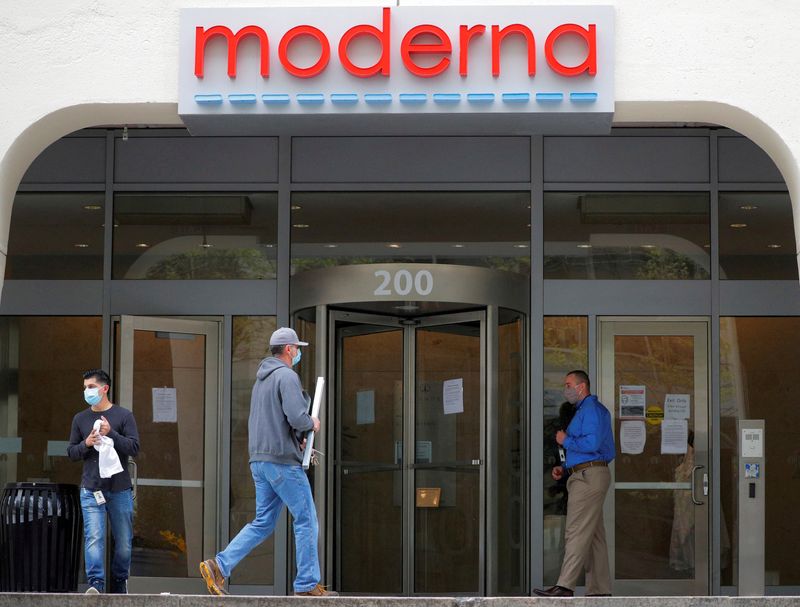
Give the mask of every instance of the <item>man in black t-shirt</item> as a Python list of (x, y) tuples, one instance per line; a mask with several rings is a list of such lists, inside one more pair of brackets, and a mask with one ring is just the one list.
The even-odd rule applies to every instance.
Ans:
[[(102, 593), (105, 586), (105, 534), (106, 514), (109, 516), (114, 543), (114, 553), (111, 565), (111, 592), (126, 594), (131, 557), (133, 528), (132, 484), (127, 468), (128, 458), (136, 456), (139, 450), (139, 441), (136, 423), (132, 412), (109, 402), (110, 378), (106, 372), (98, 369), (84, 373), (84, 399), (89, 407), (75, 415), (72, 422), (68, 451), (71, 461), (83, 461), (80, 496), (84, 522), (85, 556), (86, 575), (89, 586), (87, 593)], [(101, 446), (105, 437), (111, 439), (123, 470), (106, 478), (102, 477), (99, 464), (100, 454), (94, 445)]]

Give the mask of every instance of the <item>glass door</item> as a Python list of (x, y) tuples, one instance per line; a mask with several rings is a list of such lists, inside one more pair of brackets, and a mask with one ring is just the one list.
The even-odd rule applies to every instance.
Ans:
[(336, 584), (339, 591), (351, 594), (483, 594), (485, 527), (484, 499), (485, 473), (486, 361), (485, 312), (474, 312), (410, 319), (332, 311), (331, 322), (335, 344), (335, 382), (336, 442), (334, 463)]
[(122, 316), (117, 344), (118, 362), (119, 404), (133, 411), (139, 431), (141, 448), (135, 464), (134, 486), (135, 502), (133, 551), (129, 589), (133, 593), (173, 592), (203, 594), (205, 586), (196, 567), (202, 559), (215, 553), (217, 545), (216, 529), (218, 496), (217, 469), (217, 429), (219, 394), (219, 324), (215, 322), (178, 319)]
[(708, 409), (709, 405), (708, 324), (706, 320), (676, 319), (600, 319), (599, 396), (613, 414), (617, 454), (612, 470), (612, 491), (606, 504), (606, 518), (615, 595), (706, 595), (709, 590), (709, 498)]

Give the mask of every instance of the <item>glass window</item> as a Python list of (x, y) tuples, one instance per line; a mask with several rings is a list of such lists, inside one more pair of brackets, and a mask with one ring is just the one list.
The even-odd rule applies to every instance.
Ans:
[(709, 278), (710, 241), (709, 222), (709, 196), (704, 193), (625, 193), (603, 192), (553, 193), (544, 194), (544, 276), (548, 279), (664, 279), (684, 280)]
[(527, 593), (527, 574), (526, 570), (528, 526), (527, 505), (528, 485), (526, 437), (527, 408), (526, 383), (527, 370), (526, 359), (526, 329), (525, 316), (521, 313), (501, 308), (499, 312), (498, 335), (497, 388), (497, 419), (495, 441), (495, 452), (492, 456), (497, 482), (497, 494), (489, 498), (494, 500), (497, 516), (497, 537), (495, 558), (498, 564), (495, 570), (497, 592), (502, 595), (521, 595)]
[(543, 575), (545, 585), (554, 585), (558, 579), (564, 552), (564, 538), (567, 501), (566, 480), (553, 481), (550, 470), (561, 463), (555, 438), (556, 431), (567, 426), (571, 418), (568, 404), (563, 398), (563, 382), (565, 374), (572, 370), (581, 369), (588, 370), (588, 319), (584, 317), (544, 317), (544, 397), (543, 401), (544, 449), (543, 489), (544, 513), (544, 541), (543, 545), (544, 567)]
[(797, 254), (792, 207), (788, 193), (762, 193), (723, 193), (719, 194), (720, 210), (719, 214), (720, 278), (725, 279), (778, 280), (798, 280)]
[(228, 279), (275, 279), (277, 227), (277, 193), (119, 193), (114, 200), (113, 279), (187, 280)]
[(17, 193), (12, 211), (5, 275), (5, 279), (66, 279), (101, 280), (103, 275), (104, 238), (103, 234), (104, 212), (104, 193)]
[(721, 484), (722, 515), (721, 550), (722, 585), (735, 585), (737, 525), (737, 441), (736, 422), (740, 419), (764, 419), (766, 428), (765, 455), (770, 471), (765, 475), (766, 513), (766, 550), (765, 577), (767, 585), (796, 586), (800, 583), (800, 555), (796, 549), (800, 539), (800, 526), (796, 524), (798, 485), (800, 481), (800, 453), (797, 446), (797, 438), (800, 434), (800, 411), (794, 401), (797, 370), (800, 366), (800, 317), (723, 317), (720, 324)]
[(530, 198), (528, 192), (381, 192), (335, 193), (296, 193), (292, 200), (292, 273), (311, 269), (339, 265), (394, 262), (436, 263), (478, 266), (511, 271), (527, 275), (530, 268)]
[[(262, 359), (268, 355), (268, 343), (270, 335), (277, 328), (275, 317), (233, 317), (232, 358), (230, 475), (230, 496), (229, 541), (245, 526), (255, 518), (255, 489), (249, 466), (248, 435), (248, 422), (251, 394), (256, 372)], [(232, 584), (270, 585), (274, 584), (274, 539), (272, 535), (255, 549), (236, 567), (231, 580)]]
[(102, 327), (101, 317), (0, 317), (0, 488), (9, 482), (50, 482), (79, 484), (82, 471), (81, 463), (70, 462), (66, 452), (73, 416), (86, 407), (83, 397), (83, 372), (100, 367)]

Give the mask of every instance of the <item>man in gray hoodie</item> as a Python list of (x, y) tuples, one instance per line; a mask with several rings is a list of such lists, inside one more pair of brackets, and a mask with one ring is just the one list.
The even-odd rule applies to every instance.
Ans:
[(302, 457), (306, 431), (320, 429), (319, 419), (309, 416), (299, 377), (292, 369), (301, 359), (300, 346), (307, 346), (291, 328), (279, 328), (270, 337), (271, 356), (261, 361), (252, 393), (249, 420), (249, 459), (256, 490), (256, 518), (242, 529), (222, 552), (200, 564), (200, 571), (210, 593), (218, 595), (227, 594), (224, 588), (225, 581), (237, 564), (272, 533), (284, 505), (288, 507), (294, 519), (297, 573), (294, 585), (295, 596), (329, 596), (337, 594), (320, 585), (320, 569), (317, 549), (318, 525), (315, 506), (308, 479), (302, 467)]

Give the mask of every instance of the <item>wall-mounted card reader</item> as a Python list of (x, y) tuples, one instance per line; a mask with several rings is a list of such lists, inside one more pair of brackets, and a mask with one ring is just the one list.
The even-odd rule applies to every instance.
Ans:
[(737, 425), (739, 453), (738, 476), (738, 530), (739, 540), (738, 579), (738, 592), (740, 596), (764, 596), (765, 587), (765, 480), (765, 427), (764, 420), (740, 420)]

